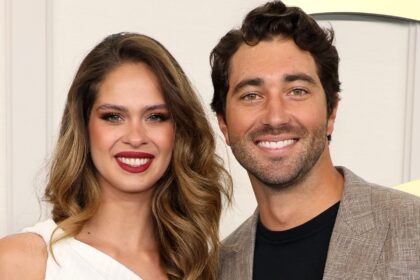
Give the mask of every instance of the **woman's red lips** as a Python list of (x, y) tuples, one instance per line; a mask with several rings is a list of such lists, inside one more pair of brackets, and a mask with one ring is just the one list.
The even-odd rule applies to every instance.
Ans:
[(127, 151), (125, 152), (120, 152), (115, 155), (116, 160), (120, 167), (124, 170), (131, 173), (140, 173), (146, 171), (150, 166), (154, 158), (154, 155), (147, 153), (141, 152), (137, 152)]

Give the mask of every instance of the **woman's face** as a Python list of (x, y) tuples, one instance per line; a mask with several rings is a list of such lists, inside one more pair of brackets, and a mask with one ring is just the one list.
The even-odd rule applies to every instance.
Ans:
[(152, 187), (162, 176), (168, 167), (172, 154), (174, 139), (174, 125), (169, 112), (157, 77), (147, 65), (142, 63), (125, 63), (115, 69), (108, 74), (100, 85), (97, 96), (91, 111), (88, 126), (88, 130), (90, 141), (90, 153), (98, 174), (99, 182), (102, 191), (108, 191), (130, 193), (151, 193)]

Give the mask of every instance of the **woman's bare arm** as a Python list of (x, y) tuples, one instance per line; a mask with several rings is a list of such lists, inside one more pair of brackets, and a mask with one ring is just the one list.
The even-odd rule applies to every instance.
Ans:
[(1, 279), (14, 280), (28, 279), (29, 280), (44, 280), (48, 253), (46, 245), (42, 238), (38, 235), (33, 233), (21, 233), (4, 238), (0, 240), (0, 271)]

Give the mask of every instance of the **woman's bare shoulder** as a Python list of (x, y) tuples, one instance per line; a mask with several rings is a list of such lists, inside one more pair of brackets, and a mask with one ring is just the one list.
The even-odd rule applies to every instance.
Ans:
[(19, 234), (13, 235), (0, 239), (0, 275), (6, 279), (14, 280), (15, 279), (44, 279), (45, 272), (48, 255), (47, 247), (41, 236), (33, 233), (21, 233)]

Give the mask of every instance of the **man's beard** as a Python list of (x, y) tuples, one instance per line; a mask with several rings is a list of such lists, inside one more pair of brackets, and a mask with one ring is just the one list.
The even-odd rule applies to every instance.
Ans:
[[(326, 125), (324, 124), (312, 132), (301, 126), (295, 127), (287, 125), (277, 128), (269, 127), (269, 126), (256, 129), (248, 134), (242, 139), (231, 138), (231, 148), (233, 153), (240, 164), (252, 175), (263, 184), (271, 188), (278, 190), (283, 189), (296, 184), (306, 177), (306, 176), (316, 163), (324, 151), (327, 142), (326, 133)], [(263, 156), (254, 142), (255, 137), (263, 135), (280, 135), (286, 133), (299, 137), (299, 141), (292, 145), (299, 145), (299, 147), (293, 147), (293, 149), (299, 148), (299, 150), (295, 150), (291, 152), (285, 157), (273, 157)]]

